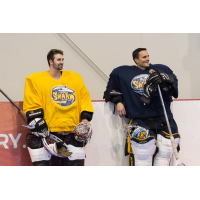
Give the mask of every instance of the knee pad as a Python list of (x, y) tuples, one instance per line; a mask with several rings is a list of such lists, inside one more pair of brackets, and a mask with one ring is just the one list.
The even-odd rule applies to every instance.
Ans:
[[(163, 131), (157, 135), (157, 140), (156, 144), (158, 148), (158, 152), (155, 157), (154, 160), (154, 166), (169, 166), (170, 160), (172, 157), (173, 153), (172, 144), (170, 138), (170, 134), (167, 133)], [(180, 142), (180, 135), (178, 133), (174, 133), (176, 134), (173, 134), (174, 139), (176, 144), (178, 149), (178, 147)]]
[(31, 134), (28, 134), (26, 138), (27, 144), (27, 149), (28, 149), (31, 160), (33, 163), (36, 162), (38, 162), (37, 166), (38, 165), (46, 165), (41, 161), (49, 161), (51, 159), (51, 155), (48, 151), (44, 149), (41, 139), (41, 138), (38, 137)]
[(43, 161), (47, 161), (51, 159), (51, 155), (48, 151), (44, 149), (44, 147), (37, 149), (31, 149), (29, 146), (28, 149), (30, 156), (32, 162)]
[(130, 142), (131, 144), (132, 151), (134, 155), (135, 166), (152, 166), (153, 160), (153, 156), (155, 152), (156, 148), (156, 142), (154, 137), (152, 136), (150, 136), (144, 139), (134, 138), (136, 137), (131, 138)]
[(70, 134), (66, 136), (65, 141), (67, 145), (69, 152), (72, 152), (72, 154), (67, 158), (71, 161), (80, 160), (84, 160), (85, 158), (85, 145), (87, 144), (78, 141), (74, 139), (74, 134)]
[(70, 160), (75, 160), (79, 159), (77, 160), (85, 159), (85, 147), (76, 147), (72, 145), (67, 145), (69, 151), (73, 153), (67, 158)]

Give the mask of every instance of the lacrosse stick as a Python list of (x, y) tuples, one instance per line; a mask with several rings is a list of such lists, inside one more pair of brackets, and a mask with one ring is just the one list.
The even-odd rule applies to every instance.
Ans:
[[(51, 148), (49, 148), (49, 145), (47, 143), (45, 138), (42, 138), (42, 141), (44, 145), (50, 153), (59, 157), (67, 157), (73, 153), (67, 151), (66, 153), (66, 151), (62, 154), (66, 154), (68, 156), (62, 156), (58, 155), (58, 153), (55, 154)], [(20, 107), (15, 104), (8, 96), (9, 95), (5, 94), (6, 93), (1, 90), (3, 89), (0, 89), (0, 92), (14, 105), (20, 112), (25, 118), (26, 120), (26, 116)], [(52, 139), (54, 139), (54, 141), (59, 142), (63, 141), (61, 140), (57, 137), (50, 134), (49, 138), (50, 137)], [(67, 146), (64, 142), (64, 146), (66, 147), (67, 150)], [(21, 125), (25, 127), (27, 126)]]
[[(161, 92), (159, 84), (158, 85), (158, 90), (160, 98), (164, 113), (166, 121), (170, 136), (170, 138), (172, 145), (173, 152), (176, 160), (176, 166), (185, 166), (185, 164), (183, 164), (183, 163), (179, 161), (179, 156), (176, 146), (174, 138), (172, 134), (171, 128), (169, 122), (166, 111), (164, 103)], [(154, 71), (155, 72), (152, 68), (149, 72), (151, 75)]]
[(26, 120), (26, 116), (19, 106), (18, 106), (7, 96), (8, 95), (4, 93), (6, 92), (2, 92), (4, 91), (0, 88), (0, 91), (10, 102), (12, 104), (16, 107), (25, 118)]

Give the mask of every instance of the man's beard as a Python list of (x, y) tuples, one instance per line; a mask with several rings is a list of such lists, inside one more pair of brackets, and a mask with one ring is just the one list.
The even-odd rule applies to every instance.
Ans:
[(53, 68), (58, 70), (62, 70), (63, 68), (63, 64), (58, 64), (60, 65), (53, 65)]

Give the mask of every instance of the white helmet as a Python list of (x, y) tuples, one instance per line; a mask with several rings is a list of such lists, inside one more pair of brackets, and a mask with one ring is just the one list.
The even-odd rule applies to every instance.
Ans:
[(43, 138), (42, 139), (43, 144), (45, 149), (51, 154), (58, 157), (67, 157), (71, 155), (72, 153), (73, 152), (69, 152), (66, 143), (65, 143), (59, 138), (52, 134), (49, 134), (49, 137)]
[(92, 130), (91, 125), (85, 122), (80, 122), (75, 128), (74, 130), (75, 138), (77, 141), (82, 142), (88, 142), (86, 141), (90, 140), (92, 134)]

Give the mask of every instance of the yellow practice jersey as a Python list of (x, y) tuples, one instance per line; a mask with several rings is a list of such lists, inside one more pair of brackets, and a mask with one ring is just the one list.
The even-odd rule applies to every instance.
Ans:
[(68, 131), (72, 131), (77, 125), (80, 121), (80, 116), (82, 111), (93, 112), (93, 109), (89, 92), (84, 84), (83, 80), (81, 76), (75, 72), (71, 71), (62, 71), (62, 75), (59, 81), (53, 78), (52, 78), (48, 71), (31, 74), (27, 77), (26, 77), (24, 93), (23, 110), (26, 115), (27, 111), (36, 110), (42, 108), (44, 112), (44, 118), (51, 132)]

